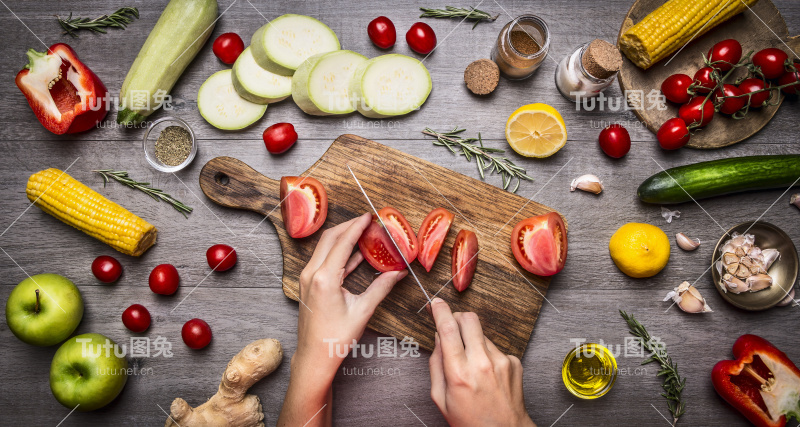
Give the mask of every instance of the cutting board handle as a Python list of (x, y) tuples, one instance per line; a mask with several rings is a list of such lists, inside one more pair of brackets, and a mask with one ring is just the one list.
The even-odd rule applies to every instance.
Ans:
[(205, 164), (201, 171), (199, 179), (200, 186), (205, 195), (216, 203), (226, 207), (253, 211), (267, 216), (280, 204), (280, 182), (267, 177), (257, 171), (245, 163), (237, 159), (223, 156), (212, 159)]

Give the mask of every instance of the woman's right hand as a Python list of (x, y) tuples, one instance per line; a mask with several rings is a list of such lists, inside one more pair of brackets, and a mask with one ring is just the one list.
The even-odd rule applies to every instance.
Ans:
[(483, 333), (479, 318), (475, 313), (452, 313), (447, 303), (436, 297), (430, 306), (436, 325), (435, 348), (430, 358), (431, 394), (432, 399), (451, 426), (535, 426), (525, 408), (522, 383), (522, 365), (517, 357), (503, 354)]

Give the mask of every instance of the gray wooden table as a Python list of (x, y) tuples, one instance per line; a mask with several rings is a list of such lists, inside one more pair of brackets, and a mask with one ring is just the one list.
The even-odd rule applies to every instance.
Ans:
[[(561, 211), (568, 218), (570, 250), (566, 269), (554, 278), (524, 359), (526, 407), (539, 425), (666, 425), (667, 410), (653, 364), (637, 370), (641, 357), (617, 357), (622, 373), (610, 394), (593, 402), (572, 398), (560, 380), (561, 360), (579, 338), (620, 347), (628, 334), (617, 310), (633, 312), (666, 346), (688, 380), (685, 393), (688, 404), (681, 425), (743, 425), (747, 423), (714, 392), (709, 374), (716, 361), (731, 357), (731, 345), (742, 333), (755, 333), (772, 341), (800, 364), (799, 307), (780, 308), (758, 313), (743, 312), (725, 303), (713, 288), (707, 269), (715, 242), (726, 228), (760, 217), (784, 229), (799, 244), (798, 213), (780, 189), (680, 205), (681, 217), (667, 225), (658, 206), (641, 204), (634, 195), (638, 183), (659, 169), (698, 161), (754, 154), (800, 153), (797, 138), (798, 101), (786, 102), (767, 128), (745, 142), (723, 150), (662, 152), (653, 137), (629, 112), (581, 112), (559, 95), (552, 81), (556, 62), (578, 45), (597, 37), (613, 41), (631, 1), (483, 1), (480, 8), (500, 14), (498, 21), (471, 29), (455, 20), (426, 20), (436, 31), (441, 46), (426, 60), (435, 89), (421, 111), (400, 118), (370, 121), (357, 114), (333, 118), (307, 117), (290, 101), (270, 106), (264, 120), (241, 132), (221, 132), (203, 121), (196, 109), (196, 92), (206, 77), (224, 67), (206, 45), (174, 88), (175, 115), (189, 122), (201, 140), (197, 158), (191, 166), (175, 175), (158, 173), (147, 164), (141, 149), (142, 129), (114, 128), (111, 113), (103, 128), (68, 137), (54, 136), (41, 127), (11, 80), (25, 62), (24, 51), (59, 42), (68, 42), (116, 95), (128, 69), (167, 1), (96, 1), (71, 2), (6, 0), (0, 11), (2, 50), (0, 97), (0, 188), (2, 195), (0, 253), (0, 299), (5, 301), (13, 287), (29, 274), (51, 272), (67, 276), (80, 286), (87, 309), (77, 333), (98, 332), (124, 343), (133, 335), (123, 327), (119, 314), (133, 302), (146, 305), (154, 317), (146, 337), (167, 337), (175, 356), (134, 360), (139, 370), (113, 404), (92, 413), (72, 413), (61, 425), (162, 425), (172, 399), (182, 397), (195, 407), (214, 393), (226, 363), (244, 345), (257, 338), (274, 337), (282, 341), (287, 355), (280, 369), (250, 390), (261, 398), (268, 426), (276, 422), (289, 377), (289, 358), (295, 349), (297, 307), (281, 291), (281, 253), (274, 229), (255, 214), (216, 207), (200, 193), (197, 177), (204, 162), (220, 154), (239, 158), (272, 178), (304, 172), (339, 134), (355, 133), (476, 178), (477, 168), (421, 136), (423, 127), (445, 130), (457, 125), (484, 136), (487, 146), (507, 148), (502, 129), (508, 115), (520, 105), (539, 101), (555, 106), (566, 119), (570, 139), (564, 149), (548, 159), (534, 160), (511, 155), (536, 181), (522, 184), (518, 193)], [(428, 352), (416, 357), (346, 359), (334, 383), (334, 420), (342, 425), (444, 425), (444, 421), (429, 397)], [(28, 205), (24, 190), (28, 175), (48, 167), (60, 168), (159, 227), (159, 243), (139, 259), (123, 256)], [(410, 54), (402, 35), (417, 18), (419, 6), (443, 6), (448, 2), (417, 4), (407, 1), (366, 4), (354, 2), (222, 1), (214, 36), (233, 30), (246, 39), (269, 18), (292, 12), (316, 16), (336, 31), (343, 46), (371, 57), (382, 53), (366, 38), (366, 24), (377, 15), (390, 16), (399, 31), (395, 53)], [(15, 339), (4, 322), (0, 322), (0, 409), (0, 425), (56, 425), (70, 412), (51, 396), (47, 380), (54, 348), (31, 347)], [(462, 82), (463, 68), (473, 60), (487, 56), (502, 25), (510, 19), (508, 14), (538, 13), (549, 23), (552, 34), (550, 57), (532, 79), (519, 82), (502, 81), (496, 93), (483, 99), (469, 94)], [(630, 220), (658, 225), (671, 236), (680, 231), (701, 239), (701, 249), (689, 254), (674, 247), (668, 268), (652, 279), (634, 280), (617, 271), (608, 255), (607, 242), (616, 228)], [(127, 5), (138, 6), (142, 16), (125, 31), (112, 30), (106, 35), (82, 34), (78, 40), (61, 35), (53, 14), (99, 15)], [(195, 207), (189, 219), (140, 193), (113, 183), (103, 189), (100, 177), (90, 171), (102, 168), (123, 169)], [(666, 292), (681, 282), (699, 278), (698, 285), (715, 313), (689, 316), (661, 301)], [(609, 122), (622, 122), (629, 128), (634, 146), (627, 157), (617, 162), (601, 154), (596, 141), (599, 129)], [(262, 129), (275, 122), (292, 122), (301, 140), (286, 156), (268, 156), (261, 140)], [(183, 286), (173, 297), (161, 297), (149, 291), (146, 280), (153, 265), (172, 262), (180, 271)], [(239, 264), (230, 273), (206, 275), (205, 248), (220, 242), (239, 247)], [(180, 326), (193, 316), (207, 320), (214, 332), (213, 343), (203, 351), (190, 351), (180, 340)], [(90, 263), (100, 254), (116, 255), (126, 268), (122, 280), (114, 285), (100, 285), (90, 273)], [(601, 196), (568, 192), (571, 179), (586, 172), (600, 175), (607, 188)], [(799, 33), (800, 2), (777, 0), (791, 33)], [(361, 342), (376, 344), (378, 334), (368, 331)], [(680, 55), (699, 55), (690, 45)], [(488, 182), (499, 183), (498, 176), (487, 176)], [(616, 85), (608, 93), (620, 96)]]

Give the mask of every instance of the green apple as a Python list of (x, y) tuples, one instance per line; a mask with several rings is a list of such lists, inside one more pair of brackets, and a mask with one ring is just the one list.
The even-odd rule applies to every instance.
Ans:
[(84, 306), (80, 291), (68, 278), (55, 274), (38, 274), (22, 281), (13, 289), (6, 303), (6, 320), (9, 328), (17, 338), (29, 344), (40, 346), (51, 346), (63, 341), (75, 331), (83, 316)]
[[(126, 357), (115, 355), (116, 343), (102, 334), (88, 333), (73, 337), (62, 344), (53, 357), (50, 374), (50, 385), (52, 393), (61, 404), (70, 409), (76, 408), (80, 411), (89, 411), (101, 408), (115, 399), (126, 385), (128, 364)], [(120, 348), (117, 353), (123, 353)]]

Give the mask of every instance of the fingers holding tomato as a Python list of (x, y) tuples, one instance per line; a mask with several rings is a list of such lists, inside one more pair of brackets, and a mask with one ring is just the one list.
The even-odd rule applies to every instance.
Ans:
[[(411, 264), (416, 258), (419, 250), (417, 238), (408, 222), (402, 214), (393, 207), (385, 207), (377, 212), (386, 228), (383, 227), (377, 217), (373, 216), (372, 222), (363, 233), (358, 242), (359, 248), (367, 262), (380, 272), (397, 271), (407, 268), (406, 261)], [(392, 238), (397, 245), (393, 243)]]

